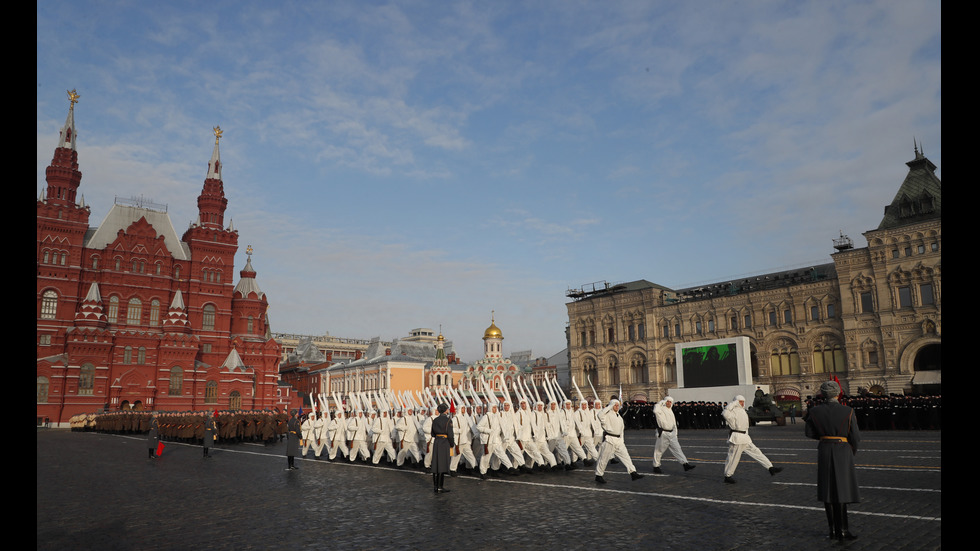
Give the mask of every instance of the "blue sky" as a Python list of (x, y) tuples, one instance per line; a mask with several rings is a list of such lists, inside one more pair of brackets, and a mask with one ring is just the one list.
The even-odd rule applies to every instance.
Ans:
[(405, 336), (412, 327), (440, 327), (468, 362), (479, 359), (491, 309), (505, 337), (505, 354), (527, 348), (544, 357), (564, 347), (565, 290), (598, 280), (618, 282), (646, 279), (674, 288), (827, 261), (839, 229), (865, 246), (861, 233), (875, 227), (906, 173), (914, 136), (941, 168), (941, 3), (920, 1), (812, 2), (595, 2), (558, 0), (531, 2), (37, 2), (37, 185), (39, 193), (67, 110), (66, 88), (82, 94), (75, 113), (83, 196), (92, 209), (92, 225), (100, 223), (115, 197), (143, 196), (166, 205), (179, 234), (194, 218), (213, 143), (212, 126), (221, 125), (227, 213), (241, 234), (236, 269), (244, 264), (244, 245), (252, 244), (259, 284), (270, 297), (273, 330), (360, 338)]

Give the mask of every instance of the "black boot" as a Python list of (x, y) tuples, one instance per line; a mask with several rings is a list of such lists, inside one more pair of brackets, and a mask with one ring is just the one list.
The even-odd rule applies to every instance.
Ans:
[(825, 511), (827, 519), (829, 532), (828, 539), (832, 540), (836, 538), (835, 523), (834, 524), (835, 515), (833, 506), (829, 503), (825, 503)]
[(857, 536), (849, 532), (847, 516), (847, 509), (846, 504), (840, 504), (841, 512), (840, 520), (842, 540), (852, 540), (857, 539)]

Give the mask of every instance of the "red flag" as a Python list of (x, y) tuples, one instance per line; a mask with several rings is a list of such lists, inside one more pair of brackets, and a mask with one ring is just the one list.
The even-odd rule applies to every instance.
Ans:
[(836, 383), (837, 383), (840, 389), (841, 389), (839, 394), (838, 399), (842, 398), (844, 395), (843, 391), (843, 387), (840, 382), (836, 374), (832, 374), (832, 380)]
[(158, 445), (156, 449), (156, 456), (162, 456), (162, 452), (164, 448), (164, 443), (162, 442), (158, 442)]

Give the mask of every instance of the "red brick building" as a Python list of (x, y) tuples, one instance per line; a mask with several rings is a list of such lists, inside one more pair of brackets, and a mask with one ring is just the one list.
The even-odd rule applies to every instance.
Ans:
[(279, 405), (278, 374), (280, 347), (270, 336), (267, 314), (268, 300), (257, 284), (249, 255), (237, 285), (233, 285), (234, 257), (238, 248), (238, 231), (223, 224), (227, 200), (224, 195), (218, 141), (222, 131), (215, 129), (216, 141), (198, 202), (198, 220), (179, 238), (164, 207), (117, 200), (99, 227), (89, 227), (90, 208), (76, 200), (82, 176), (79, 170), (73, 108), (77, 98), (72, 91), (70, 110), (46, 174), (47, 187), (37, 202), (37, 416), (60, 424), (76, 413), (124, 409), (182, 410), (211, 408), (256, 409)]

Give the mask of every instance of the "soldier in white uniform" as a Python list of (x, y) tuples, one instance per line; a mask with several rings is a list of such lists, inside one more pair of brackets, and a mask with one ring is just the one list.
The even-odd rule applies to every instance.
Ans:
[(347, 424), (342, 409), (337, 408), (335, 415), (328, 425), (328, 436), (330, 443), (330, 448), (328, 454), (328, 458), (331, 462), (336, 459), (338, 452), (345, 458), (348, 454), (348, 449), (346, 443)]
[(403, 416), (400, 416), (396, 421), (396, 428), (400, 442), (400, 449), (397, 455), (396, 464), (398, 467), (402, 467), (407, 457), (411, 456), (416, 464), (422, 459), (418, 444), (418, 440), (419, 426), (413, 408), (408, 408)]
[(501, 429), (501, 423), (497, 404), (492, 404), (489, 411), (480, 422), (479, 427), (481, 438), (485, 446), (485, 455), (481, 458), (479, 466), (481, 479), (487, 479), (486, 474), (490, 466), (491, 458), (495, 459), (505, 466), (508, 470), (513, 469), (513, 465), (507, 455), (506, 451), (503, 447), (503, 437)]
[(324, 421), (322, 413), (317, 413), (313, 423), (312, 437), (313, 441), (312, 446), (316, 457), (318, 460), (321, 456), (326, 443), (326, 425)]
[(468, 468), (472, 470), (476, 468), (478, 464), (472, 448), (472, 422), (468, 413), (469, 408), (465, 406), (460, 406), (456, 414), (453, 418), (453, 432), (455, 443), (455, 451), (450, 463), (450, 472), (451, 476), (456, 476), (460, 459), (465, 458)]
[(315, 417), (315, 413), (311, 412), (307, 416), (302, 423), (301, 427), (301, 431), (303, 442), (301, 457), (305, 458), (306, 455), (313, 442), (313, 425)]
[(563, 404), (563, 408), (561, 412), (566, 431), (565, 436), (565, 441), (572, 465), (579, 459), (586, 460), (587, 456), (581, 444), (580, 435), (577, 424), (575, 422), (575, 410), (573, 409), (571, 400), (565, 400)]
[(370, 460), (371, 455), (367, 446), (368, 434), (368, 423), (362, 410), (358, 410), (355, 417), (353, 417), (348, 421), (347, 428), (350, 439), (352, 443), (348, 459), (352, 462), (356, 460), (359, 454), (364, 461)]
[(726, 461), (724, 482), (734, 485), (735, 481), (732, 477), (738, 465), (742, 452), (746, 453), (766, 468), (772, 476), (782, 471), (781, 467), (774, 467), (771, 462), (753, 443), (748, 434), (749, 418), (744, 408), (745, 400), (743, 396), (737, 395), (729, 405), (723, 410), (722, 415), (729, 427), (730, 431), (728, 455)]
[(545, 428), (548, 447), (549, 451), (559, 460), (564, 464), (566, 470), (570, 470), (574, 468), (565, 440), (567, 429), (564, 416), (557, 406), (557, 402), (551, 402), (547, 411), (547, 420)]
[(557, 465), (557, 461), (554, 455), (549, 448), (547, 438), (548, 414), (544, 410), (544, 403), (540, 401), (535, 403), (535, 408), (532, 419), (532, 447), (543, 460), (538, 462), (543, 466), (546, 462), (553, 470)]
[(392, 421), (388, 416), (388, 410), (381, 410), (380, 416), (375, 417), (372, 426), (374, 449), (372, 463), (378, 465), (384, 452), (388, 454), (388, 461), (391, 462), (395, 460), (396, 456), (392, 443), (392, 433), (394, 429)]
[(519, 468), (523, 470), (525, 463), (523, 452), (517, 443), (516, 422), (515, 415), (512, 410), (510, 402), (504, 402), (504, 411), (500, 413), (502, 441), (502, 446), (509, 455), (513, 464), (515, 469)]
[(661, 460), (664, 453), (669, 449), (672, 455), (682, 464), (686, 472), (696, 467), (689, 463), (679, 444), (677, 436), (677, 425), (672, 408), (673, 400), (672, 396), (668, 396), (654, 405), (654, 413), (658, 427), (658, 437), (653, 454), (653, 472), (658, 474), (662, 473), (661, 466)]
[(587, 457), (584, 462), (584, 466), (592, 466), (598, 458), (598, 451), (595, 444), (595, 436), (593, 428), (593, 423), (596, 419), (594, 412), (590, 410), (587, 402), (583, 401), (574, 415), (574, 421), (581, 440), (581, 447), (586, 452)]
[(542, 465), (546, 462), (533, 441), (533, 412), (528, 408), (528, 400), (521, 398), (518, 411), (514, 414), (517, 444), (529, 458), (530, 462), (526, 462), (522, 470), (529, 473), (533, 471), (531, 469), (535, 464)]
[(619, 400), (613, 399), (608, 406), (600, 412), (599, 417), (604, 435), (604, 439), (599, 449), (599, 458), (596, 464), (595, 475), (595, 481), (602, 484), (606, 483), (603, 474), (606, 466), (614, 455), (625, 467), (634, 481), (644, 477), (636, 472), (626, 447), (624, 437), (625, 423), (619, 414), (620, 404)]

